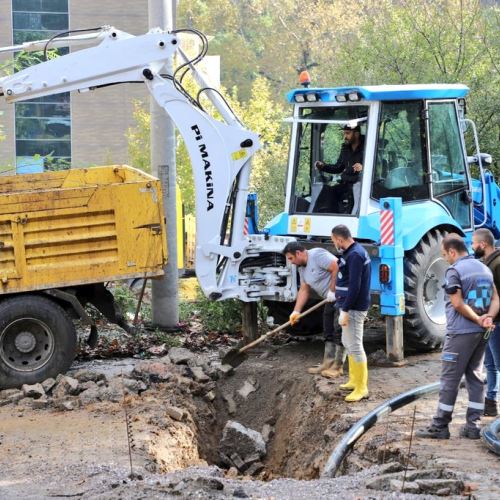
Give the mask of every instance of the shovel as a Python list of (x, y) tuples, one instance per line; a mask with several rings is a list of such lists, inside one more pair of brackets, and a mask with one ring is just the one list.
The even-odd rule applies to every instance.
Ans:
[[(247, 357), (246, 351), (254, 347), (273, 335), (284, 329), (290, 325), (290, 321), (287, 322), (279, 326), (271, 331), (264, 334), (257, 339), (240, 348), (231, 349), (222, 359), (222, 365), (226, 364), (235, 368), (241, 364)], [(300, 319), (318, 309), (327, 303), (326, 298), (300, 314), (296, 319)]]

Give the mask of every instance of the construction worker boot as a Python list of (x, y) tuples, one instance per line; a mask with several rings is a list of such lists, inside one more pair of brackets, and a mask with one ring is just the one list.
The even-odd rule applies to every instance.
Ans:
[(498, 410), (497, 403), (495, 400), (491, 400), (487, 398), (485, 398), (485, 402), (484, 415), (487, 416), (497, 416), (498, 414)]
[(321, 376), (332, 379), (340, 377), (344, 373), (343, 368), (346, 356), (344, 347), (340, 344), (335, 346), (335, 360), (329, 369), (321, 371)]
[(351, 391), (356, 388), (355, 387), (355, 378), (353, 368), (353, 361), (352, 356), (348, 355), (348, 361), (349, 379), (347, 383), (343, 384), (340, 385), (339, 388), (344, 391)]
[(354, 376), (354, 381), (355, 387), (353, 391), (345, 399), (345, 401), (350, 402), (357, 402), (363, 399), (368, 397), (368, 374), (367, 361), (356, 362), (352, 359), (353, 364)]
[(327, 370), (331, 367), (335, 360), (335, 343), (328, 341), (325, 344), (324, 355), (323, 362), (319, 366), (308, 368), (307, 372), (314, 375), (321, 374), (322, 371)]
[(419, 429), (415, 432), (416, 437), (422, 438), (435, 439), (450, 439), (450, 434), (448, 426), (444, 427), (437, 427), (432, 424), (425, 428)]
[(478, 428), (473, 427), (469, 427), (465, 425), (460, 430), (460, 434), (459, 432), (460, 437), (461, 437), (474, 440), (480, 439), (480, 429)]

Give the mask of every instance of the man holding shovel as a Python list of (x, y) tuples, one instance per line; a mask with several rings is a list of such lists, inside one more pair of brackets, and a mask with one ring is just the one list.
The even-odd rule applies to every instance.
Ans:
[(341, 342), (341, 334), (335, 323), (335, 287), (338, 269), (337, 258), (325, 249), (321, 248), (306, 249), (300, 242), (289, 242), (282, 251), (290, 263), (297, 266), (301, 282), (294, 309), (289, 319), (292, 326), (298, 323), (300, 319), (300, 314), (309, 299), (311, 289), (315, 291), (319, 296), (328, 301), (325, 305), (323, 316), (323, 324), (325, 343), (323, 362), (318, 367), (309, 368), (308, 372), (312, 374), (320, 374), (328, 370), (330, 377), (339, 376), (343, 373), (343, 365), (345, 358), (344, 349)]

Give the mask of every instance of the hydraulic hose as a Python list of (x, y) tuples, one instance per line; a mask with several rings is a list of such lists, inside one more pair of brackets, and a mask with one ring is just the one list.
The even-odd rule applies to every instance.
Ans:
[(500, 418), (499, 418), (481, 430), (481, 435), (483, 440), (490, 450), (500, 456)]
[(378, 419), (426, 395), (439, 391), (440, 382), (434, 383), (419, 387), (398, 395), (378, 406), (355, 424), (351, 428), (344, 436), (331, 455), (328, 460), (321, 475), (324, 478), (334, 478), (342, 462), (347, 454), (363, 434), (377, 423)]

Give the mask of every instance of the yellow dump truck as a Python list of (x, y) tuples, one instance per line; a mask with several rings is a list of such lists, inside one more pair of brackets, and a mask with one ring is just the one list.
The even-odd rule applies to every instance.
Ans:
[(127, 166), (118, 165), (83, 169), (76, 169), (28, 175), (2, 176), (0, 184), (0, 389), (27, 383), (38, 382), (68, 369), (74, 358), (77, 342), (76, 330), (70, 317), (79, 317), (91, 325), (91, 335), (96, 338), (95, 326), (84, 310), (85, 303), (90, 302), (112, 321), (120, 324), (121, 319), (114, 309), (113, 298), (103, 283), (114, 280), (162, 276), (167, 253), (160, 181), (145, 173)]

